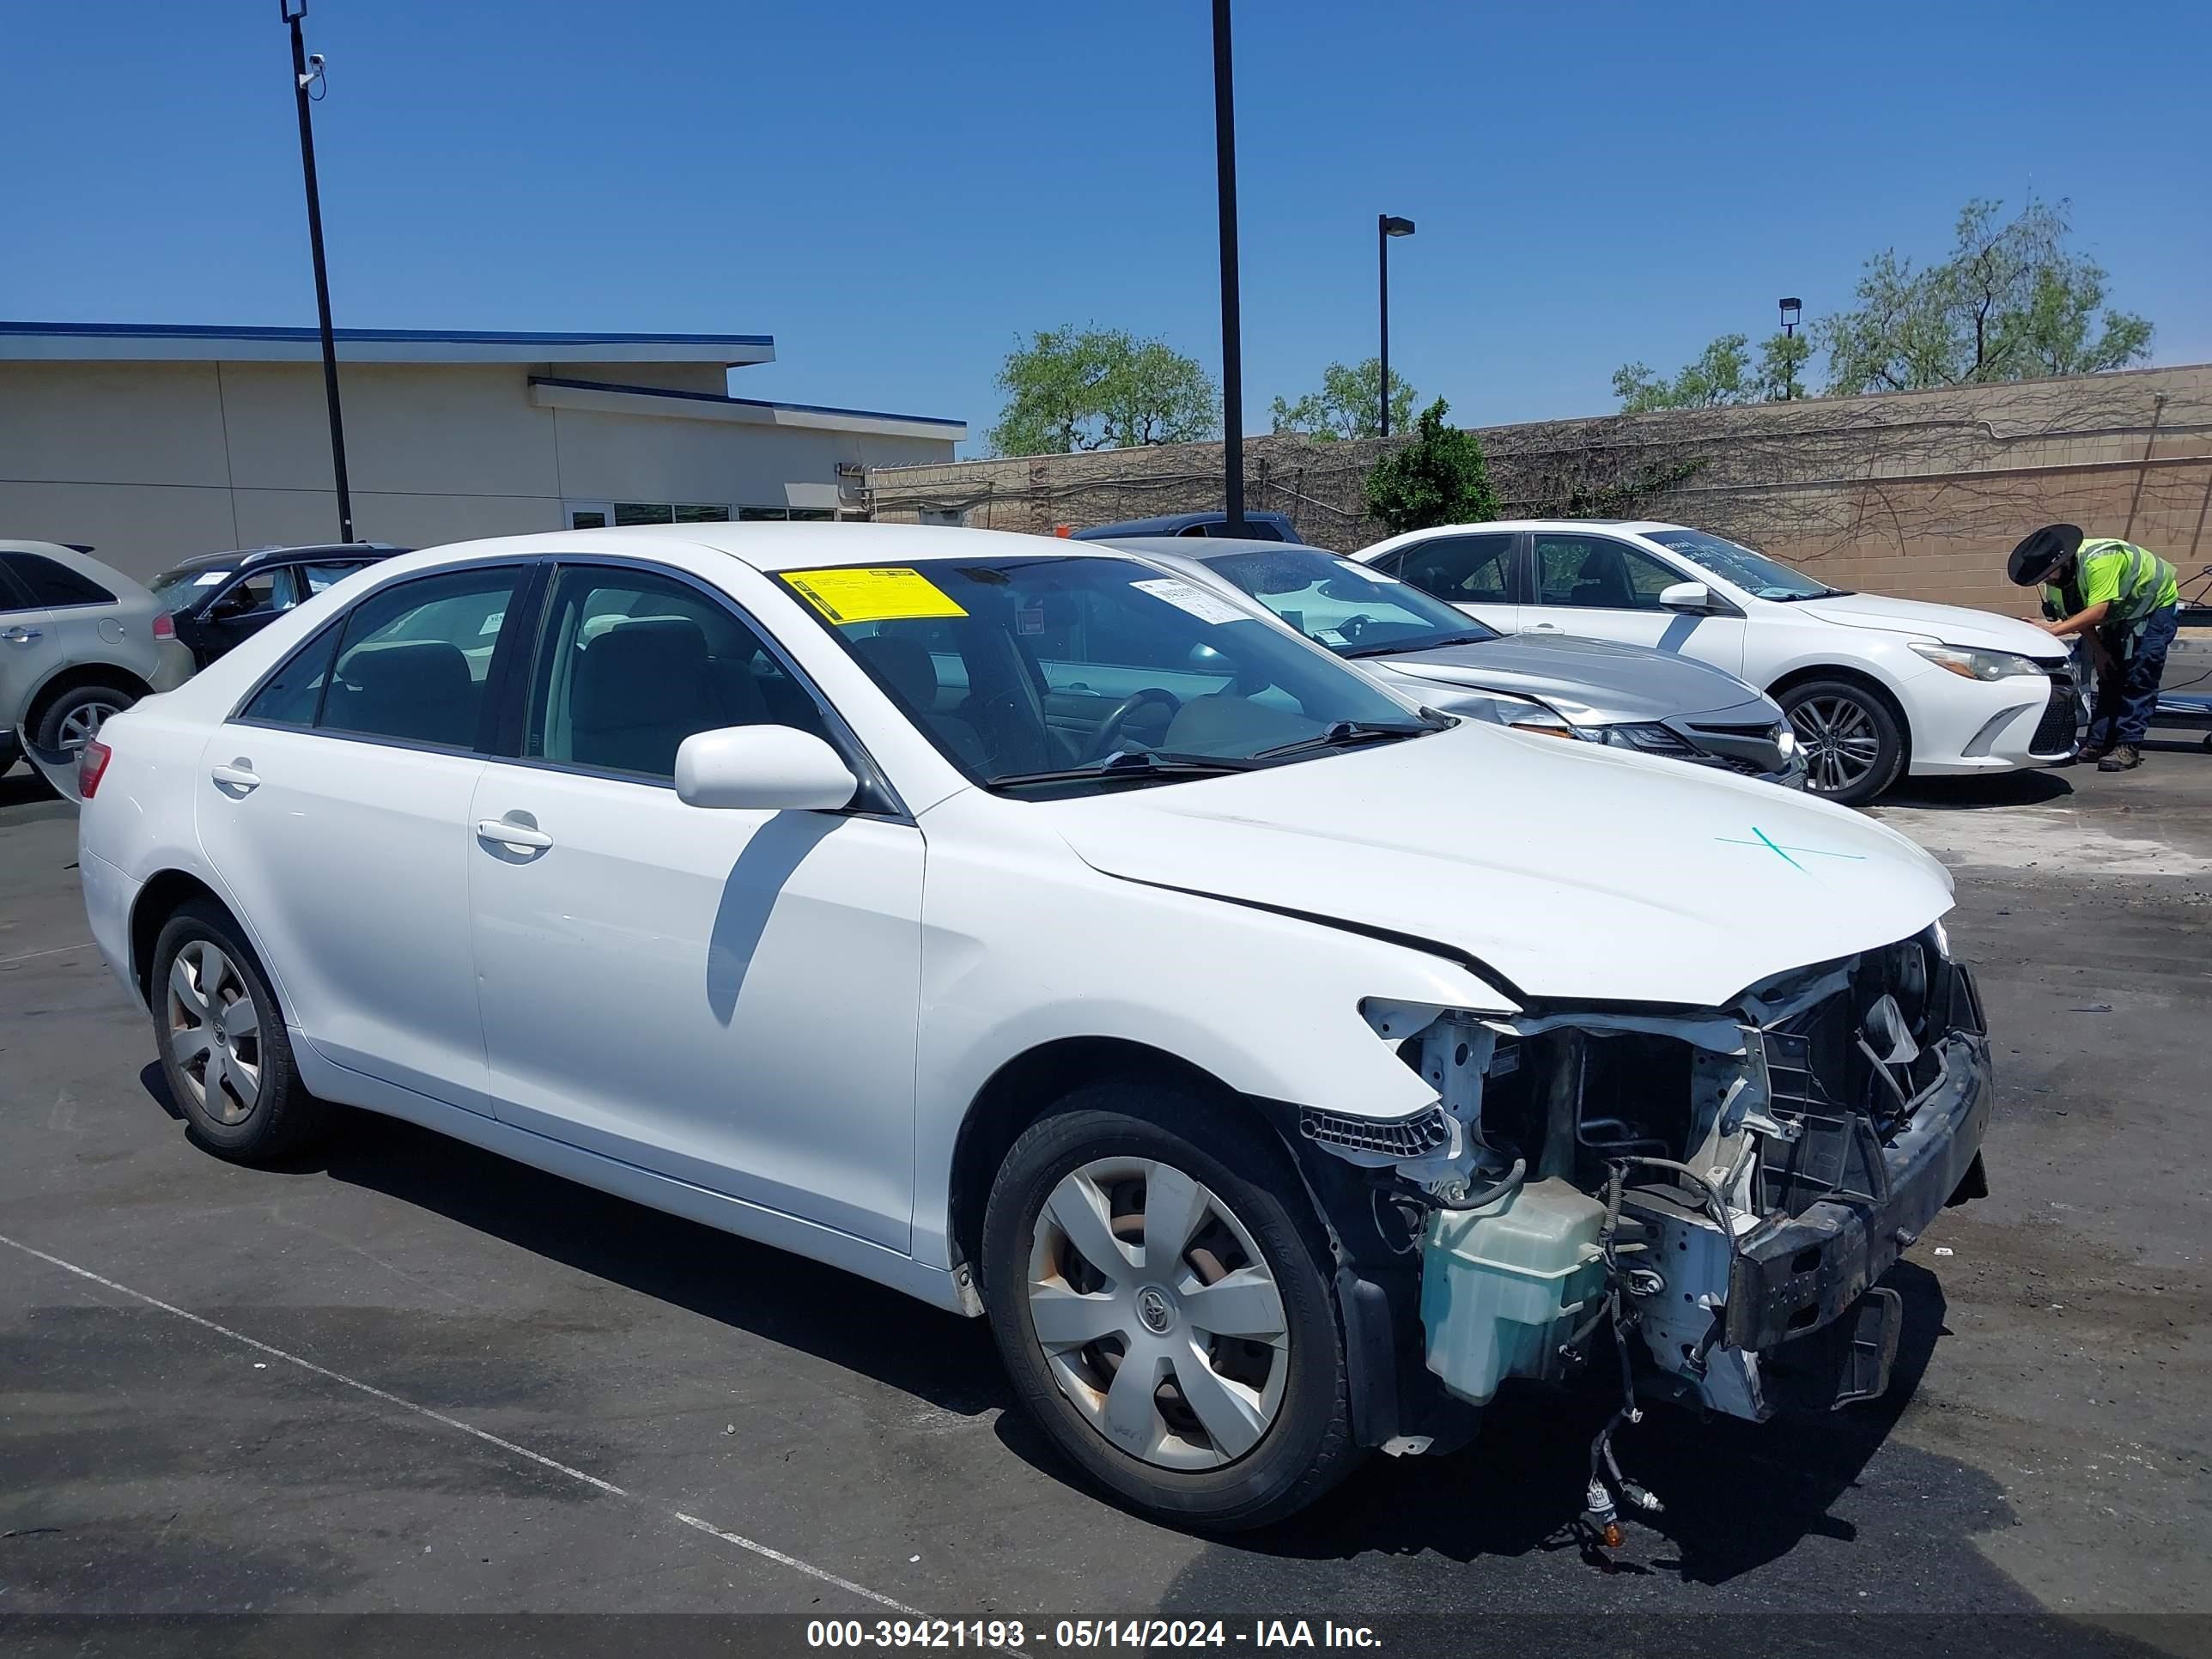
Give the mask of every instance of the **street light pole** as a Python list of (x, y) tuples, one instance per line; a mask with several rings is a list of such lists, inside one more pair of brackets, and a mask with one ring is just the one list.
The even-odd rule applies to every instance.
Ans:
[[(1802, 301), (1796, 297), (1783, 297), (1778, 301), (1781, 320), (1786, 341), (1794, 340), (1794, 331), (1802, 313)], [(1795, 359), (1785, 357), (1784, 401), (1795, 398)]]
[(314, 58), (312, 69), (303, 45), (302, 24), (308, 0), (280, 0), (281, 15), (289, 28), (294, 82), (320, 334), (320, 339), (341, 542), (356, 540), (348, 474), (310, 110), (309, 88), (322, 74), (322, 59)]
[(1231, 0), (1212, 0), (1212, 17), (1224, 379), (1225, 529), (1231, 537), (1243, 536), (1245, 528), (1244, 507), (1238, 258), (1231, 13)]
[(1389, 435), (1390, 398), (1391, 392), (1389, 362), (1388, 245), (1393, 238), (1410, 236), (1416, 231), (1413, 220), (1378, 213), (1379, 314), (1379, 434), (1385, 439)]

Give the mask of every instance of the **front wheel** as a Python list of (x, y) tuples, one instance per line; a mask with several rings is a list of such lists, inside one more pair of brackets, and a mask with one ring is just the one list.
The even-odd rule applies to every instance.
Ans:
[(1029, 1129), (1006, 1154), (988, 1203), (982, 1253), (987, 1304), (995, 1338), (1022, 1402), (1061, 1450), (1091, 1478), (1131, 1505), (1169, 1522), (1230, 1530), (1265, 1524), (1303, 1509), (1346, 1474), (1359, 1455), (1352, 1440), (1342, 1339), (1316, 1223), (1286, 1153), (1251, 1121), (1181, 1091), (1109, 1083), (1077, 1091)]
[(1885, 699), (1853, 681), (1832, 679), (1806, 682), (1792, 688), (1778, 698), (1805, 757), (1807, 790), (1842, 805), (1859, 805), (1875, 799), (1891, 787), (1902, 770), (1907, 757), (1900, 723)]

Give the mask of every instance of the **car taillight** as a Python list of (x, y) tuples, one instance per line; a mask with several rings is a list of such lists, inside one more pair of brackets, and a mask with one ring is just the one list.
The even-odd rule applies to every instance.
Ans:
[(111, 747), (94, 738), (87, 739), (80, 751), (77, 767), (77, 780), (80, 796), (87, 801), (94, 797), (112, 757)]
[(172, 639), (175, 637), (175, 629), (173, 617), (171, 613), (163, 612), (157, 615), (153, 621), (151, 630), (154, 637), (157, 639)]

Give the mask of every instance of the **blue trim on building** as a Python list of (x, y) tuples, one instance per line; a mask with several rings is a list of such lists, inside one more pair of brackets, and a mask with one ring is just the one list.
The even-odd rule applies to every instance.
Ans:
[(603, 392), (764, 409), (906, 422), (924, 424), (965, 428), (966, 422), (956, 419), (832, 406), (737, 398), (726, 395), (676, 389), (599, 382), (546, 376), (531, 376), (530, 384), (578, 390)]
[[(333, 337), (339, 342), (504, 345), (608, 346), (653, 344), (712, 347), (774, 348), (773, 336), (658, 332), (534, 331), (336, 328)], [(319, 343), (319, 331), (313, 327), (245, 326), (0, 321), (0, 336), (56, 337), (225, 339), (290, 343)]]

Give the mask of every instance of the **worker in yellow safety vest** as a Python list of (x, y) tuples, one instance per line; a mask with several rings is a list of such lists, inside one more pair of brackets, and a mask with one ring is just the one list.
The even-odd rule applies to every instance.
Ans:
[(2009, 556), (2008, 576), (2018, 586), (2041, 586), (2045, 631), (2058, 638), (2086, 640), (2097, 681), (2089, 728), (2074, 758), (2096, 761), (2099, 771), (2122, 772), (2141, 764), (2140, 747), (2155, 707), (2165, 663), (2178, 626), (2179, 589), (2174, 566), (2140, 546), (2116, 538), (2087, 538), (2076, 525), (2045, 526), (2022, 540)]

